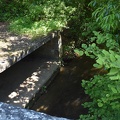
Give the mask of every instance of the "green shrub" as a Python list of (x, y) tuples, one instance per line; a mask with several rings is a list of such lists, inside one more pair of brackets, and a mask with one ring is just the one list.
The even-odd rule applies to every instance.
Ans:
[(74, 8), (70, 6), (66, 6), (65, 2), (62, 0), (30, 0), (32, 1), (26, 0), (17, 0), (7, 1), (1, 0), (1, 3), (0, 8), (1, 6), (0, 12), (1, 18), (0, 16), (0, 21), (10, 21), (10, 30), (14, 32), (16, 32), (20, 34), (24, 34), (34, 36), (42, 35), (54, 30), (58, 30), (66, 26), (70, 18), (69, 16), (75, 11), (75, 8)]
[[(81, 47), (79, 51), (83, 51), (86, 55), (96, 60), (96, 62), (93, 66), (97, 68), (103, 69), (107, 71), (108, 72), (102, 75), (96, 75), (88, 81), (89, 80), (83, 80), (82, 85), (85, 89), (86, 94), (90, 95), (91, 101), (92, 102), (88, 102), (84, 103), (84, 107), (90, 108), (87, 115), (82, 115), (79, 117), (83, 120), (119, 120), (120, 116), (120, 47), (119, 43), (120, 39), (119, 27), (120, 23), (119, 19), (120, 17), (120, 3), (119, 5), (117, 1), (112, 0), (108, 1), (107, 0), (101, 1), (97, 0), (93, 0), (88, 4), (91, 6), (92, 12), (92, 16), (88, 19), (92, 19), (93, 23), (97, 24), (95, 29), (91, 29), (93, 35), (89, 35), (89, 31), (83, 32), (83, 35), (85, 35), (89, 41), (88, 41), (84, 44), (82, 44), (82, 49)], [(90, 26), (92, 26), (89, 21), (86, 29), (89, 30)]]

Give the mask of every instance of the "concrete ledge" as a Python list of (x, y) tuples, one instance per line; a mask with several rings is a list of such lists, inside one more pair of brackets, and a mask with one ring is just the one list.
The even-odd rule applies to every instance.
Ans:
[(43, 45), (49, 41), (53, 39), (58, 37), (58, 33), (56, 32), (54, 32), (48, 35), (43, 37), (39, 37), (34, 39), (29, 38), (31, 37), (24, 36), (20, 36), (12, 34), (11, 33), (7, 31), (2, 31), (5, 29), (6, 25), (2, 24), (0, 24), (0, 73), (2, 72), (11, 66), (15, 63), (19, 61), (26, 56)]
[(42, 113), (33, 111), (34, 110), (20, 109), (22, 108), (12, 106), (4, 103), (0, 102), (0, 120), (69, 120), (65, 118), (61, 118), (52, 116)]
[(25, 108), (31, 100), (31, 99), (35, 97), (36, 93), (38, 93), (40, 89), (41, 91), (42, 86), (44, 86), (46, 82), (48, 82), (56, 71), (57, 71), (59, 67), (59, 63), (53, 60), (44, 58), (39, 58), (39, 56), (38, 56), (31, 61), (24, 60), (24, 59), (6, 71), (1, 74), (0, 77), (1, 82), (0, 83), (0, 101), (4, 102), (21, 107)]
[(0, 26), (0, 76), (0, 101), (21, 107), (25, 108), (34, 97), (45, 84), (45, 83), (49, 81), (59, 68), (60, 66), (61, 48), (62, 44), (59, 32), (55, 32), (48, 35), (44, 37), (36, 38), (35, 40), (31, 40), (30, 38), (23, 36), (17, 36), (12, 34), (12, 35), (7, 31), (5, 31), (1, 32), (1, 28), (5, 26), (4, 25)]

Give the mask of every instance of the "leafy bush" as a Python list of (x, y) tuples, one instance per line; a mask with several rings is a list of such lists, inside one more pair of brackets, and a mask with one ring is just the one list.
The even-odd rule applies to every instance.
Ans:
[(26, 0), (22, 0), (16, 1), (18, 0), (7, 1), (1, 0), (1, 3), (0, 8), (1, 6), (0, 15), (2, 16), (0, 20), (3, 21), (10, 21), (10, 30), (21, 34), (25, 34), (33, 36), (42, 35), (47, 33), (51, 31), (61, 29), (61, 28), (66, 26), (67, 25), (67, 21), (69, 21), (70, 17), (69, 17), (75, 10), (75, 8), (73, 8), (70, 6), (66, 6), (65, 2), (62, 0), (30, 0), (32, 1)]
[[(83, 51), (86, 55), (96, 60), (96, 62), (93, 66), (104, 70), (108, 72), (101, 75), (96, 75), (88, 81), (87, 80), (83, 80), (82, 85), (85, 89), (86, 94), (90, 94), (89, 95), (92, 101), (84, 103), (84, 107), (85, 107), (89, 108), (89, 112), (88, 115), (81, 115), (80, 118), (84, 120), (119, 120), (120, 116), (120, 48), (120, 35), (119, 30), (120, 20), (119, 22), (120, 14), (120, 4), (116, 3), (118, 2), (113, 0), (108, 1), (106, 0), (102, 1), (96, 0), (92, 0), (89, 4), (89, 5), (93, 11), (92, 15), (89, 19), (93, 20), (87, 24), (86, 29), (89, 30), (93, 24), (96, 24), (95, 29), (93, 28), (91, 29), (92, 35), (89, 35), (89, 31), (83, 31), (83, 34), (89, 41), (83, 44), (79, 51)], [(91, 22), (93, 23), (91, 26)]]

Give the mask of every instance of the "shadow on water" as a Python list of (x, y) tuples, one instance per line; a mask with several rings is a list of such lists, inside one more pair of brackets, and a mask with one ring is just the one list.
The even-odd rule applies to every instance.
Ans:
[(94, 70), (93, 65), (94, 61), (91, 59), (85, 56), (82, 56), (84, 57), (74, 59), (70, 62), (66, 65), (68, 66), (61, 67), (60, 72), (55, 78), (51, 84), (48, 88), (46, 93), (44, 94), (39, 98), (31, 109), (49, 114), (55, 116), (64, 117), (72, 119), (78, 119), (80, 114), (85, 114), (87, 113), (87, 109), (83, 108), (83, 107), (81, 104), (87, 101), (89, 101), (89, 96), (84, 93), (84, 89), (81, 87), (81, 83), (83, 79), (88, 79), (92, 77), (95, 74), (96, 70)]

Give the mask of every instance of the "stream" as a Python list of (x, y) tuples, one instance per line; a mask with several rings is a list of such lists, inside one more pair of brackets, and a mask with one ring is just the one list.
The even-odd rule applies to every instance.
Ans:
[(81, 83), (83, 79), (89, 79), (94, 75), (96, 71), (93, 67), (93, 65), (94, 61), (91, 59), (85, 56), (81, 57), (77, 57), (70, 61), (64, 66), (60, 68), (60, 72), (59, 73), (54, 79), (47, 89), (45, 90), (46, 92), (42, 95), (39, 98), (35, 103), (31, 109), (37, 111), (46, 113), (53, 116), (61, 117), (65, 117), (71, 119), (78, 119), (80, 114), (85, 114), (89, 111), (83, 107), (82, 104), (87, 101), (89, 101), (89, 96), (84, 93), (84, 89), (82, 88)]

